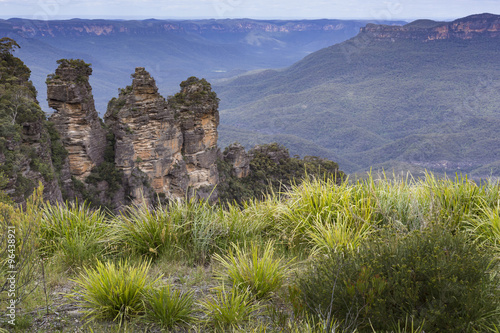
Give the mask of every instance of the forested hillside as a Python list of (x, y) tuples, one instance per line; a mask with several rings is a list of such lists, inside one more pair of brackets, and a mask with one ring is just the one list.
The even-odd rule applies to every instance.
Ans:
[[(380, 167), (408, 170), (418, 173), (424, 168), (440, 172), (466, 172), (478, 177), (500, 174), (500, 138), (497, 133), (500, 122), (500, 86), (497, 78), (500, 73), (500, 38), (495, 29), (498, 25), (499, 15), (478, 15), (448, 23), (418, 21), (403, 27), (369, 26), (353, 39), (321, 50), (310, 55), (284, 70), (271, 70), (252, 75), (242, 76), (215, 87), (221, 99), (221, 145), (238, 139), (244, 145), (252, 146), (257, 143), (277, 141), (290, 148), (291, 153), (319, 155), (339, 162), (341, 168), (351, 172)], [(436, 31), (443, 28), (450, 29), (448, 34), (439, 35)]]

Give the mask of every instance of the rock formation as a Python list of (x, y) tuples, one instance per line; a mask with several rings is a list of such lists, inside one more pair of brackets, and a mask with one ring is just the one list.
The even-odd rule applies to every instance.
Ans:
[(232, 167), (232, 172), (236, 178), (240, 179), (246, 177), (250, 174), (250, 159), (245, 149), (241, 144), (237, 143), (233, 143), (225, 149), (222, 157), (225, 162), (229, 163)]
[(154, 80), (144, 68), (138, 67), (132, 76), (133, 80), (132, 85), (121, 90), (119, 97), (112, 100), (105, 115), (105, 122), (115, 136), (115, 166), (124, 173), (124, 182), (133, 201), (143, 200), (141, 196), (150, 197), (149, 188), (169, 199), (177, 199), (195, 195), (206, 198), (212, 193), (211, 199), (216, 199), (216, 194), (212, 192), (218, 180), (218, 174), (216, 164), (217, 150), (218, 102), (207, 81), (191, 78), (181, 84), (182, 90), (168, 102), (159, 94)]
[(100, 164), (104, 159), (104, 152), (106, 145), (106, 131), (101, 124), (98, 114), (95, 109), (91, 86), (88, 81), (92, 71), (90, 65), (80, 60), (59, 60), (59, 65), (54, 74), (49, 76), (47, 80), (47, 93), (49, 106), (56, 110), (50, 118), (62, 138), (64, 146), (68, 152), (69, 170), (72, 176), (81, 181), (85, 180), (90, 174), (91, 169), (95, 166)]
[[(62, 142), (68, 153), (69, 174), (84, 184), (83, 195), (84, 199), (89, 196), (116, 208), (129, 202), (136, 203), (144, 201), (152, 203), (157, 195), (167, 199), (176, 199), (194, 196), (215, 199), (217, 195), (214, 188), (218, 180), (218, 173), (216, 164), (217, 154), (218, 99), (206, 80), (192, 77), (181, 84), (182, 91), (167, 101), (159, 94), (155, 81), (144, 68), (138, 67), (132, 77), (132, 85), (120, 90), (119, 96), (111, 100), (104, 118), (106, 126), (100, 120), (96, 111), (88, 78), (92, 71), (89, 65), (80, 60), (60, 60), (56, 72), (47, 79), (49, 105), (57, 111), (50, 118), (61, 136)], [(117, 186), (116, 177), (121, 179)]]
[[(188, 184), (187, 170), (182, 154), (183, 135), (180, 128), (180, 124), (175, 121), (174, 111), (169, 108), (164, 98), (159, 94), (154, 80), (145, 69), (140, 67), (134, 72), (132, 85), (122, 90), (118, 98), (111, 100), (104, 118), (115, 137), (115, 166), (124, 173), (124, 182), (134, 200), (140, 200), (140, 196), (148, 192), (148, 185), (157, 193), (163, 193), (169, 198), (177, 198), (185, 195)], [(142, 181), (147, 180), (149, 184)]]
[[(189, 178), (189, 182), (190, 196), (195, 195), (206, 198), (210, 195), (218, 181), (218, 174), (216, 162), (218, 149), (217, 144), (218, 136), (217, 127), (219, 123), (218, 99), (215, 93), (211, 91), (211, 85), (205, 80), (192, 77), (181, 83), (181, 92), (177, 94), (169, 101), (169, 105), (174, 108), (183, 133), (183, 138), (182, 153), (186, 162), (187, 173)], [(217, 193), (212, 193), (213, 198), (217, 196)]]
[(18, 58), (13, 56), (12, 52), (18, 45), (15, 41), (9, 38), (0, 38), (0, 200), (12, 201), (23, 204), (40, 182), (44, 185), (44, 198), (52, 202), (63, 200), (51, 156), (51, 139), (46, 122), (45, 114), (41, 109), (36, 98), (37, 91), (30, 80), (30, 69)]

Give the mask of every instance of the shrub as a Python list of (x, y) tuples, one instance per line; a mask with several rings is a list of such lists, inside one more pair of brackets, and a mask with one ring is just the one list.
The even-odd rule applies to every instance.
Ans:
[(218, 329), (236, 328), (253, 318), (261, 308), (259, 304), (254, 302), (254, 299), (248, 290), (242, 291), (238, 289), (231, 289), (228, 293), (223, 287), (216, 290), (214, 296), (200, 303), (204, 312), (207, 317), (207, 323)]
[(163, 328), (169, 329), (175, 326), (185, 326), (194, 321), (193, 311), (193, 292), (184, 293), (178, 290), (171, 290), (171, 286), (167, 285), (159, 289), (153, 289), (148, 293), (146, 295), (146, 314), (149, 321), (159, 324)]
[(91, 210), (86, 204), (70, 203), (60, 204), (58, 203), (54, 205), (46, 205), (43, 209), (43, 217), (40, 224), (40, 235), (44, 242), (43, 250), (49, 254), (58, 252), (62, 255), (62, 259), (67, 267), (79, 267), (86, 263), (100, 257), (104, 253), (105, 249), (103, 241), (106, 231), (107, 226), (104, 213), (100, 210)]
[(84, 268), (84, 270), (75, 281), (79, 290), (66, 296), (78, 303), (80, 307), (86, 309), (86, 317), (90, 319), (105, 319), (118, 320), (121, 326), (123, 322), (128, 320), (145, 312), (144, 301), (144, 296), (152, 287), (159, 277), (154, 281), (148, 278), (148, 272), (150, 268), (150, 262), (143, 262), (135, 266), (131, 265), (126, 261), (121, 261), (117, 264), (110, 262), (106, 263), (98, 262), (95, 269)]
[(322, 221), (321, 219), (316, 219), (307, 233), (313, 246), (313, 251), (325, 252), (341, 250), (353, 250), (359, 247), (373, 231), (373, 229), (370, 224), (364, 223), (359, 225), (338, 211), (335, 217), (328, 216), (326, 221)]
[(269, 241), (261, 252), (256, 243), (251, 243), (250, 249), (241, 249), (233, 243), (233, 247), (225, 257), (215, 254), (214, 259), (220, 263), (224, 269), (218, 273), (220, 278), (227, 281), (235, 288), (242, 290), (248, 290), (258, 299), (267, 298), (281, 288), (287, 276), (287, 271), (288, 265), (283, 258), (275, 258), (274, 249), (274, 242)]
[(113, 226), (113, 238), (124, 245), (124, 248), (135, 254), (156, 256), (172, 244), (175, 231), (175, 226), (171, 217), (161, 206), (154, 211), (145, 205), (130, 206), (126, 213), (117, 217)]
[(404, 237), (392, 236), (388, 239), (369, 241), (357, 251), (333, 253), (326, 257), (321, 257), (297, 280), (308, 311), (323, 318), (332, 318), (343, 320), (344, 326), (353, 325), (361, 330), (368, 330), (371, 325), (377, 331), (391, 330), (397, 323), (408, 316), (412, 318), (416, 327), (421, 326), (424, 331), (460, 332), (474, 329), (481, 330), (498, 325), (500, 314), (500, 282), (498, 276), (490, 274), (498, 267), (491, 254), (471, 242), (461, 233), (456, 234), (439, 227), (421, 231), (415, 231)]
[(491, 247), (499, 253), (500, 253), (500, 201), (494, 209), (485, 205), (481, 206), (481, 214), (478, 216), (471, 217), (468, 221), (464, 223), (465, 227), (477, 241)]

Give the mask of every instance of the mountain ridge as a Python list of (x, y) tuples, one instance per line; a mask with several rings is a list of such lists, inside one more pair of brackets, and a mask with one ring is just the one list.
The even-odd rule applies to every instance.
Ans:
[[(299, 20), (295, 21), (265, 20), (147, 20), (141, 21), (119, 20), (87, 20), (83, 19), (47, 21), (21, 19), (0, 20), (0, 34), (15, 39), (22, 48), (15, 52), (32, 70), (32, 79), (40, 94), (41, 107), (48, 112), (44, 89), (46, 74), (55, 70), (54, 64), (60, 59), (85, 59), (93, 65), (96, 74), (89, 80), (96, 89), (94, 95), (98, 112), (103, 116), (108, 101), (114, 96), (117, 88), (126, 86), (137, 64), (144, 67), (157, 79), (162, 95), (170, 95), (176, 92), (178, 83), (191, 76), (203, 77), (210, 81), (264, 68), (276, 68), (288, 66), (319, 49), (351, 38), (370, 21), (348, 20)], [(396, 21), (399, 25), (405, 22)], [(381, 23), (393, 24), (389, 21)]]
[(500, 19), (498, 15), (487, 13), (482, 14), (477, 14), (457, 19), (451, 22), (437, 22), (430, 20), (418, 20), (402, 26), (393, 26), (370, 24), (360, 30), (360, 33), (370, 33), (374, 39), (392, 39), (397, 38), (416, 39), (424, 41), (439, 40), (455, 38), (460, 39), (470, 39), (480, 37), (494, 38), (500, 36)]
[[(285, 69), (241, 76), (221, 83), (214, 83), (214, 87), (221, 99), (221, 124), (220, 139), (223, 145), (236, 139), (234, 135), (238, 130), (244, 131), (247, 141), (240, 141), (245, 147), (274, 140), (285, 135), (289, 141), (295, 137), (295, 143), (286, 143), (292, 154), (307, 155), (308, 151), (299, 144), (303, 139), (314, 144), (313, 150), (324, 152), (320, 156), (339, 161), (342, 168), (348, 172), (365, 171), (373, 167), (396, 165), (411, 165), (419, 170), (427, 167), (435, 172), (469, 172), (478, 177), (491, 175), (485, 168), (500, 172), (497, 166), (500, 156), (495, 126), (500, 125), (499, 98), (500, 87), (495, 78), (500, 68), (497, 55), (500, 50), (499, 36), (489, 33), (464, 39), (451, 36), (447, 39), (380, 38), (362, 30), (356, 37), (313, 53)], [(486, 31), (491, 21), (498, 22), (500, 15), (476, 15), (470, 18), (442, 24), (476, 23)], [(426, 25), (418, 31), (425, 31), (440, 22), (421, 21), (413, 25)], [(349, 161), (348, 168), (341, 161)]]

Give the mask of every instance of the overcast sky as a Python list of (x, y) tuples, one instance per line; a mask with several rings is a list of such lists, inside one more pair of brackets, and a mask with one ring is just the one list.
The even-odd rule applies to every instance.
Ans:
[(150, 18), (252, 18), (261, 19), (265, 18), (292, 19), (304, 18), (309, 19), (328, 18), (335, 19), (410, 20), (418, 18), (443, 19), (449, 20), (473, 14), (489, 12), (500, 15), (500, 0), (100, 0), (0, 0), (0, 18), (19, 17), (37, 19), (99, 18), (135, 18), (139, 19)]

